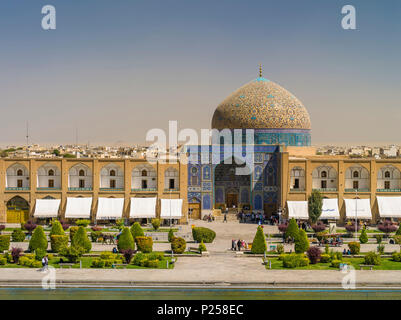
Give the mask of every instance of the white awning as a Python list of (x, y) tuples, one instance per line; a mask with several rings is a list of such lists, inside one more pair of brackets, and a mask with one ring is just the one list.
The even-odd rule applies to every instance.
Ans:
[(401, 197), (392, 196), (386, 197), (377, 196), (378, 205), (379, 213), (380, 217), (394, 217), (398, 218), (401, 217)]
[(123, 218), (122, 217), (124, 205), (124, 198), (105, 198), (99, 197), (98, 201), (98, 205), (96, 217), (97, 220), (111, 220)]
[(130, 213), (130, 218), (155, 218), (156, 216), (156, 202), (157, 198), (155, 197), (143, 198), (138, 198), (133, 197), (131, 198)]
[(289, 219), (293, 218), (298, 219), (309, 219), (308, 208), (308, 202), (306, 201), (287, 201)]
[(320, 218), (321, 219), (340, 219), (340, 215), (338, 205), (338, 199), (336, 198), (334, 199), (323, 199), (322, 212)]
[(182, 216), (182, 208), (183, 200), (181, 199), (161, 199), (161, 213), (160, 217), (163, 219), (180, 219)]
[(91, 213), (92, 197), (87, 197), (83, 198), (79, 197), (75, 198), (76, 197), (67, 197), (67, 202), (66, 207), (65, 218), (79, 219), (83, 218), (86, 219), (90, 219)]
[(346, 214), (346, 218), (351, 219), (355, 219), (356, 216), (357, 218), (358, 219), (372, 219), (371, 209), (370, 204), (370, 200), (368, 199), (344, 199), (345, 200)]
[(59, 208), (61, 200), (59, 199), (37, 199), (36, 202), (34, 214), (35, 219), (36, 218), (56, 218), (58, 215)]

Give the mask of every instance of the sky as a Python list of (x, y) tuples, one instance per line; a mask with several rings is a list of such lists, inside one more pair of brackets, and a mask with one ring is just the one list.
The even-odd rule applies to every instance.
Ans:
[[(177, 120), (179, 128), (210, 128), (213, 113), (218, 104), (239, 87), (258, 77), (258, 64), (263, 64), (263, 75), (287, 89), (301, 100), (309, 112), (312, 124), (312, 144), (400, 143), (401, 102), (401, 1), (397, 0), (260, 0), (115, 0), (111, 1), (97, 0), (66, 1), (62, 0), (1, 0), (0, 5), (0, 145), (25, 144), (26, 122), (29, 122), (30, 143), (49, 144), (75, 143), (78, 135), (78, 144), (143, 144), (148, 130), (155, 128), (167, 129), (169, 120)], [(48, 3), (56, 7), (56, 30), (42, 30), (42, 7)], [(348, 3), (356, 8), (356, 30), (343, 30), (341, 8)]]

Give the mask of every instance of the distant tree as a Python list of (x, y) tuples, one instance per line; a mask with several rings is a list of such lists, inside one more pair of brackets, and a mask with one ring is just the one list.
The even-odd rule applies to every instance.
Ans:
[(295, 219), (293, 218), (292, 218), (289, 223), (287, 228), (285, 232), (285, 238), (290, 238), (294, 239), (297, 237), (298, 233), (299, 230), (298, 225)]
[(309, 241), (307, 237), (307, 235), (305, 231), (301, 229), (301, 231), (300, 229), (297, 236), (295, 239), (295, 246), (294, 248), (296, 253), (303, 253), (309, 249)]
[(322, 211), (323, 198), (322, 197), (321, 193), (317, 190), (313, 190), (311, 194), (308, 199), (308, 208), (310, 221), (313, 223), (316, 223), (321, 215)]
[(62, 157), (67, 158), (76, 158), (76, 156), (72, 154), (66, 153), (62, 155), (64, 156)]
[(52, 153), (56, 156), (60, 156), (60, 151), (58, 149), (54, 149)]

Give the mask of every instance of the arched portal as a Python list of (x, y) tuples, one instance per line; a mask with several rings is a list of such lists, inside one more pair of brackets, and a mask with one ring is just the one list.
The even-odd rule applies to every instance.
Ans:
[(8, 201), (6, 205), (7, 223), (22, 223), (26, 222), (29, 218), (29, 210), (30, 206), (28, 202), (26, 200), (19, 196), (15, 196)]

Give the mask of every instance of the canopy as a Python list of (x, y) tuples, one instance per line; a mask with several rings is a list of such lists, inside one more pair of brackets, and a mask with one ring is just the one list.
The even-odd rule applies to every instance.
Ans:
[(372, 216), (370, 204), (370, 200), (368, 199), (344, 199), (345, 200), (346, 214), (346, 218), (351, 219), (372, 219)]
[(340, 215), (338, 205), (338, 199), (336, 198), (334, 199), (323, 199), (322, 212), (320, 218), (321, 219), (330, 219), (328, 220), (335, 219), (340, 219)]
[(130, 218), (155, 218), (156, 216), (156, 202), (157, 198), (156, 197), (144, 198), (138, 198), (132, 197), (131, 200), (130, 214)]
[(288, 211), (288, 216), (290, 220), (290, 218), (301, 219), (309, 219), (308, 208), (308, 202), (306, 201), (287, 201)]
[(79, 197), (76, 198), (72, 197), (68, 197), (67, 200), (66, 210), (65, 214), (65, 218), (90, 218), (91, 214), (92, 197), (87, 197), (83, 198)]
[(182, 216), (182, 208), (183, 200), (181, 199), (161, 199), (161, 213), (160, 217), (163, 219), (180, 219)]
[(379, 213), (380, 217), (391, 217), (400, 218), (401, 216), (401, 197), (397, 196), (391, 197), (382, 197), (377, 196), (378, 205)]
[(110, 220), (122, 218), (123, 211), (124, 205), (124, 198), (105, 198), (99, 197), (98, 201), (98, 205), (96, 217), (97, 220)]
[(37, 218), (56, 218), (58, 215), (59, 208), (61, 200), (59, 199), (37, 199), (34, 213), (34, 217)]

